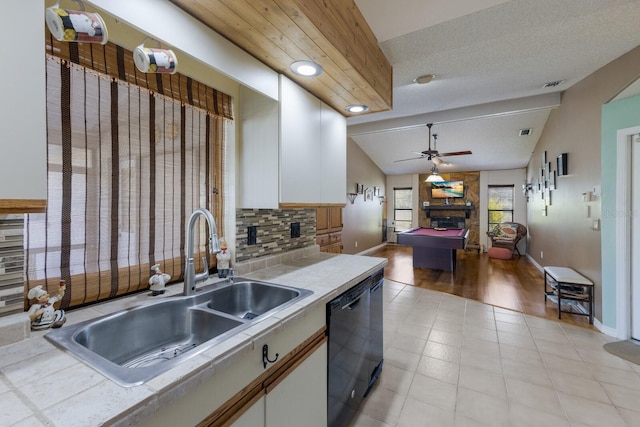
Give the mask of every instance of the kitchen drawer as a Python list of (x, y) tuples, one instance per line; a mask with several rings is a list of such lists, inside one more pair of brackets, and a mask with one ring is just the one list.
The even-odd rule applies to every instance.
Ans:
[(330, 244), (330, 238), (329, 234), (324, 234), (320, 235), (317, 235), (316, 238), (316, 242), (321, 248)]
[(341, 243), (337, 243), (328, 246), (322, 249), (322, 251), (330, 253), (342, 253), (342, 245)]
[(336, 232), (338, 233), (330, 233), (329, 236), (329, 244), (341, 243), (341, 232)]

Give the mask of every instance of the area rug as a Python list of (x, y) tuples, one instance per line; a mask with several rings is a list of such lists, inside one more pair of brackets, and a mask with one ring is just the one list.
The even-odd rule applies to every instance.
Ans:
[(635, 342), (630, 340), (620, 341), (608, 343), (603, 345), (603, 348), (608, 352), (624, 359), (633, 363), (640, 365), (640, 343)]

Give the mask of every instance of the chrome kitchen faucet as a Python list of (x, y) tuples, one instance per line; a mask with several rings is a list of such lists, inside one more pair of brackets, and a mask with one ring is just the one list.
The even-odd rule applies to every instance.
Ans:
[(207, 258), (203, 256), (204, 271), (200, 273), (196, 274), (194, 264), (194, 233), (195, 223), (198, 216), (202, 215), (207, 221), (210, 233), (209, 238), (209, 246), (211, 254), (215, 254), (221, 251), (217, 233), (217, 228), (215, 220), (210, 212), (206, 209), (202, 208), (197, 208), (191, 215), (186, 227), (186, 241), (185, 243), (186, 257), (184, 279), (184, 296), (194, 295), (196, 288), (196, 283), (206, 280), (209, 276)]

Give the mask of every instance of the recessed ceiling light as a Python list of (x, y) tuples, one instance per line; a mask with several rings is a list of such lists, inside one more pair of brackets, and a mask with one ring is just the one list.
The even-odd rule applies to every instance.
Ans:
[(435, 75), (431, 74), (428, 74), (417, 77), (414, 81), (415, 83), (420, 84), (426, 84), (431, 82), (435, 77)]
[(306, 60), (300, 60), (302, 61), (297, 61), (291, 64), (290, 68), (292, 72), (298, 75), (307, 77), (311, 77), (319, 75), (323, 72), (323, 68), (318, 64), (312, 61)]
[(349, 105), (345, 108), (348, 112), (356, 114), (367, 112), (369, 109), (369, 107), (365, 105), (359, 104), (351, 104), (353, 105)]

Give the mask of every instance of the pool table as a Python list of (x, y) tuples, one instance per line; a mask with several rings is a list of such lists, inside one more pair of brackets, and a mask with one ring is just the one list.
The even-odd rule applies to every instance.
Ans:
[(465, 248), (468, 240), (469, 230), (452, 228), (448, 229), (439, 229), (419, 227), (398, 233), (396, 243), (413, 247), (413, 268), (424, 268), (437, 269), (447, 271), (454, 271), (456, 262), (456, 250)]

